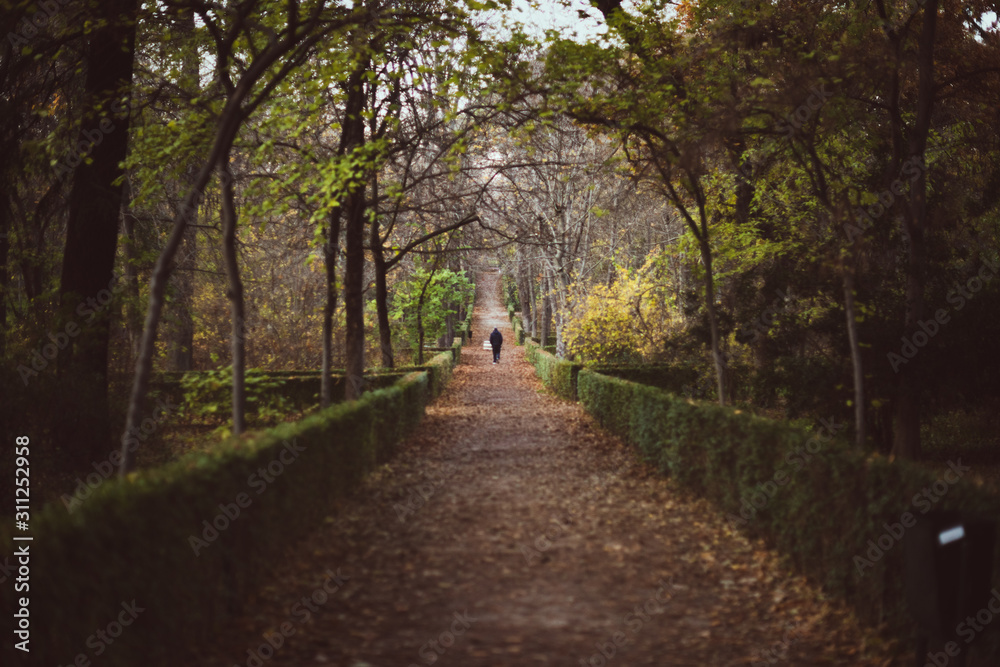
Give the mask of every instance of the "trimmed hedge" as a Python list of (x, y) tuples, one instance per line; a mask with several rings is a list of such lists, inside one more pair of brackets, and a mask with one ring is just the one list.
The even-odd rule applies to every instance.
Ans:
[[(262, 372), (261, 377), (278, 381), (279, 386), (264, 393), (264, 397), (271, 395), (279, 395), (287, 399), (293, 408), (300, 409), (320, 403), (321, 381), (321, 371)], [(157, 395), (168, 396), (180, 404), (185, 397), (180, 373), (175, 377), (158, 377), (151, 385), (151, 391)], [(423, 368), (409, 368), (401, 370), (365, 374), (364, 392), (389, 387), (409, 372)], [(337, 403), (344, 401), (346, 387), (346, 376), (342, 374), (332, 374), (332, 402)], [(224, 405), (229, 403), (231, 392), (231, 384), (227, 382), (209, 394), (208, 399)], [(187, 373), (198, 373), (198, 371), (190, 371)], [(252, 406), (248, 406), (248, 410), (253, 410)]]
[(575, 401), (577, 397), (577, 376), (582, 368), (581, 364), (558, 359), (552, 354), (540, 348), (536, 343), (528, 341), (525, 346), (525, 355), (529, 362), (533, 364), (539, 377), (546, 386), (559, 396)]
[(698, 384), (700, 376), (698, 369), (691, 365), (671, 364), (645, 364), (643, 365), (603, 365), (587, 366), (592, 370), (601, 374), (659, 388), (678, 395), (685, 395), (691, 397), (692, 389)]
[[(884, 625), (908, 647), (915, 626), (905, 604), (902, 579), (904, 550), (895, 538), (890, 549), (868, 562), (870, 549), (888, 531), (884, 524), (899, 524), (905, 511), (920, 517), (927, 502), (916, 495), (945, 479), (945, 475), (906, 461), (889, 462), (885, 457), (863, 454), (833, 435), (843, 426), (829, 422), (815, 433), (732, 409), (677, 397), (662, 390), (587, 370), (580, 371), (577, 384), (581, 403), (602, 425), (634, 444), (647, 460), (685, 486), (715, 502), (733, 526), (764, 539), (790, 558), (793, 566), (850, 603), (864, 622)], [(931, 507), (996, 518), (1000, 513), (1000, 498), (964, 481), (958, 481)], [(995, 551), (994, 582), (1000, 586), (1000, 550)]]
[[(134, 603), (144, 610), (100, 658), (101, 665), (183, 665), (183, 652), (210, 640), (241, 611), (242, 601), (263, 585), (288, 546), (311, 530), (331, 512), (333, 501), (351, 490), (376, 463), (389, 457), (398, 441), (421, 420), (427, 402), (442, 389), (450, 375), (453, 352), (436, 355), (425, 372), (410, 373), (390, 387), (366, 393), (359, 400), (336, 405), (299, 421), (231, 440), (210, 451), (191, 454), (162, 467), (104, 481), (71, 514), (60, 503), (50, 504), (32, 516), (30, 612), (32, 664), (72, 664), (78, 654), (93, 655), (87, 638), (116, 619), (123, 603)], [(6, 554), (14, 554), (13, 526), (8, 520), (0, 528), (0, 539)], [(15, 596), (5, 594), (0, 602), (0, 615), (13, 619)], [(9, 637), (2, 650), (3, 664), (19, 664)]]

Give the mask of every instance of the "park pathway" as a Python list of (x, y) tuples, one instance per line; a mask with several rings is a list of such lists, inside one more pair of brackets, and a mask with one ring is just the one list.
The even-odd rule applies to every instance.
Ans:
[[(451, 383), (395, 457), (340, 504), (320, 529), (294, 547), (257, 598), (248, 602), (242, 617), (192, 664), (216, 667), (252, 666), (455, 667), (622, 665), (724, 667), (755, 664), (812, 665), (890, 665), (841, 607), (821, 600), (815, 589), (780, 567), (772, 553), (732, 532), (709, 504), (692, 498), (636, 460), (631, 451), (598, 427), (579, 405), (546, 394), (515, 341), (498, 297), (499, 275), (489, 271), (479, 276), (473, 343), (465, 348)], [(506, 337), (501, 363), (495, 366), (481, 342), (496, 325)]]

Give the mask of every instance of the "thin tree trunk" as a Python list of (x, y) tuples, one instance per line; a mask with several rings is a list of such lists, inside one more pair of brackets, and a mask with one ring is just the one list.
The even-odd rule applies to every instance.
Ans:
[(231, 337), (232, 363), (232, 405), (233, 435), (240, 435), (246, 430), (245, 409), (246, 405), (245, 390), (245, 315), (244, 292), (239, 270), (236, 246), (236, 230), (237, 216), (235, 208), (235, 197), (232, 173), (229, 166), (228, 156), (224, 156), (219, 168), (222, 194), (223, 253), (229, 286), (227, 295), (231, 303), (232, 332)]
[(425, 281), (418, 298), (417, 309), (418, 350), (418, 365), (424, 364), (424, 356), (423, 352), (424, 344), (424, 334), (422, 312), (423, 314), (423, 305), (427, 290), (436, 272), (440, 255), (439, 253), (436, 257), (426, 281)]
[(855, 442), (858, 449), (863, 449), (867, 438), (866, 427), (864, 380), (861, 353), (859, 342), (855, 296), (855, 274), (854, 257), (852, 252), (851, 265), (844, 268), (843, 284), (845, 301), (845, 314), (851, 355), (854, 384), (855, 430)]
[(537, 337), (538, 333), (538, 315), (537, 298), (534, 279), (530, 274), (530, 265), (529, 267), (528, 288), (530, 297), (529, 300), (532, 310), (532, 316), (530, 319), (530, 336), (533, 338)]
[[(190, 225), (186, 230), (176, 266), (171, 279), (174, 286), (175, 297), (170, 305), (173, 314), (172, 318), (176, 323), (169, 331), (172, 337), (168, 342), (168, 368), (175, 371), (185, 371), (193, 369), (194, 319), (192, 313), (194, 306), (194, 271), (196, 267), (197, 229)], [(192, 91), (199, 91), (199, 54), (193, 49), (187, 49), (183, 56), (181, 85)], [(186, 38), (194, 37), (196, 28), (194, 12), (187, 8), (177, 10), (173, 29)], [(194, 164), (189, 164), (181, 179), (182, 191), (186, 191), (194, 181), (197, 171)]]
[(522, 329), (530, 331), (530, 322), (533, 310), (531, 300), (531, 293), (528, 284), (529, 282), (526, 268), (522, 259), (518, 266), (518, 283), (519, 299), (521, 307), (521, 313)]
[(140, 292), (136, 264), (138, 256), (134, 216), (130, 215), (131, 192), (127, 179), (124, 186), (122, 213), (122, 227), (124, 239), (124, 274), (126, 285), (127, 301), (125, 309), (127, 334), (129, 339), (130, 361), (133, 365), (138, 356), (142, 329), (142, 314), (139, 302)]
[(550, 298), (549, 279), (547, 275), (543, 273), (542, 314), (539, 337), (541, 346), (544, 347), (548, 344), (548, 340), (550, 329), (550, 325), (552, 314), (552, 310)]
[(381, 363), (384, 368), (394, 368), (394, 362), (388, 306), (387, 271), (379, 230), (379, 225), (377, 217), (371, 222), (370, 245), (372, 252), (375, 277), (376, 305), (380, 341)]
[(710, 330), (712, 354), (716, 373), (717, 387), (720, 405), (724, 406), (727, 404), (725, 375), (726, 369), (726, 363), (721, 350), (721, 344), (718, 326), (718, 319), (715, 307), (714, 292), (714, 281), (711, 251), (706, 238), (703, 236), (699, 246), (706, 273), (705, 282), (705, 301)]

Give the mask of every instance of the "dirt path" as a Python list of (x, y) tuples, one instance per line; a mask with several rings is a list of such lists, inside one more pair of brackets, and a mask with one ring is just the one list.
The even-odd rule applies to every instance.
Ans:
[(731, 532), (710, 505), (690, 499), (635, 460), (630, 451), (597, 427), (578, 405), (547, 395), (517, 346), (497, 294), (497, 274), (481, 274), (473, 331), (480, 342), (498, 325), (507, 340), (499, 366), (479, 342), (465, 348), (451, 384), (392, 462), (367, 480), (320, 529), (298, 546), (240, 620), (196, 664), (217, 666), (252, 665), (369, 667), (546, 665), (550, 666), (609, 665), (745, 666), (754, 661), (792, 665), (880, 665), (887, 661), (865, 656), (864, 639), (847, 614), (819, 600), (816, 591), (778, 567), (772, 555)]

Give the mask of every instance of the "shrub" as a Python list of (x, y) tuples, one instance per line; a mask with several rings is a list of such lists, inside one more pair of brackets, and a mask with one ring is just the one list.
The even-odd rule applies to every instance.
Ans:
[(545, 385), (557, 395), (570, 400), (576, 400), (577, 394), (577, 375), (582, 367), (580, 364), (558, 359), (551, 353), (540, 348), (535, 343), (531, 342), (526, 345), (526, 356), (529, 362), (533, 364), (539, 377)]
[[(172, 665), (184, 662), (179, 637), (188, 648), (210, 640), (240, 612), (242, 602), (263, 584), (290, 544), (312, 529), (331, 511), (332, 501), (348, 492), (377, 462), (388, 457), (397, 442), (420, 421), (426, 404), (450, 376), (451, 351), (436, 356), (427, 371), (408, 374), (390, 387), (366, 393), (359, 400), (339, 404), (294, 423), (232, 439), (208, 451), (193, 453), (167, 465), (103, 482), (71, 512), (60, 504), (46, 506), (32, 517), (31, 567), (30, 614), (33, 664), (69, 664), (80, 653), (88, 653), (86, 638), (115, 619), (123, 603), (135, 603), (144, 610), (101, 659), (103, 665)], [(0, 539), (7, 554), (14, 554), (13, 524), (0, 524)], [(0, 601), (0, 614), (12, 619), (14, 599), (6, 594)], [(5, 664), (18, 664), (10, 640), (2, 648)]]
[[(794, 566), (852, 605), (862, 620), (874, 625), (885, 624), (889, 631), (908, 644), (913, 626), (902, 595), (903, 547), (896, 544), (868, 564), (855, 557), (866, 559), (872, 542), (886, 532), (885, 524), (899, 523), (904, 511), (919, 516), (924, 508), (914, 502), (915, 495), (941, 480), (930, 470), (906, 461), (890, 462), (882, 456), (863, 454), (835, 436), (841, 426), (832, 419), (815, 432), (751, 415), (738, 410), (689, 400), (658, 389), (584, 369), (577, 379), (580, 400), (602, 425), (634, 444), (662, 473), (715, 502), (733, 526), (763, 538), (789, 557)], [(961, 480), (933, 505), (934, 509), (951, 509), (988, 517), (1000, 516), (1000, 498)], [(1000, 575), (1000, 550), (995, 552), (994, 572)]]

